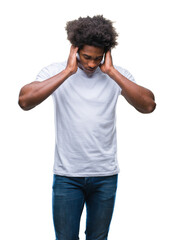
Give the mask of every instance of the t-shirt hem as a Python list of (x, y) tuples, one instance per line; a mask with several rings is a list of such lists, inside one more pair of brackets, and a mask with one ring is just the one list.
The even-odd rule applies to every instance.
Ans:
[(121, 171), (118, 169), (116, 170), (111, 172), (107, 172), (93, 173), (64, 173), (57, 171), (55, 171), (54, 169), (53, 174), (62, 176), (73, 177), (95, 177), (110, 176), (115, 175), (119, 173)]

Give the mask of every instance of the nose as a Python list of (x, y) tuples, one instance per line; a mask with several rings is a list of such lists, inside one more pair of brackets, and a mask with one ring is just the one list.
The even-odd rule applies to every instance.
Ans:
[(96, 64), (94, 60), (91, 60), (90, 62), (89, 60), (88, 67), (92, 69), (96, 67)]

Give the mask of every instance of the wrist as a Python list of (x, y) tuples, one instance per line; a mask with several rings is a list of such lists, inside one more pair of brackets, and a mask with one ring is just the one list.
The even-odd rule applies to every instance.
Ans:
[(115, 66), (112, 66), (108, 69), (107, 74), (112, 78), (113, 78), (115, 74), (115, 71), (118, 71), (113, 67)]
[(67, 67), (64, 69), (65, 76), (66, 74), (67, 76), (68, 77), (69, 77), (75, 73), (73, 70)]

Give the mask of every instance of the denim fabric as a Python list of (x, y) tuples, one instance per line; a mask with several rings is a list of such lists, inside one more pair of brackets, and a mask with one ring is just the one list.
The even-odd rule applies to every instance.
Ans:
[(118, 174), (116, 175), (100, 177), (67, 177), (58, 175), (54, 175), (53, 180), (53, 193), (52, 197), (53, 217), (54, 226), (55, 230), (56, 240), (79, 240), (79, 235), (80, 219), (85, 203), (86, 205), (86, 230), (85, 232), (86, 236), (86, 240), (106, 240), (108, 235), (110, 223), (111, 221), (114, 208), (118, 178)]

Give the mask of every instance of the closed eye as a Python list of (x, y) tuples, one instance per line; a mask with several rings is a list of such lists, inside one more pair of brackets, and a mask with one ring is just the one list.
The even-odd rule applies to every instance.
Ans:
[(96, 58), (97, 61), (102, 60), (103, 56), (101, 57)]
[[(83, 57), (87, 60), (93, 59), (92, 58), (92, 57), (88, 55), (84, 54), (83, 53)], [(103, 57), (104, 56), (100, 56), (94, 59), (96, 61), (101, 61)]]
[(91, 59), (91, 57), (87, 55), (83, 55), (85, 59)]

